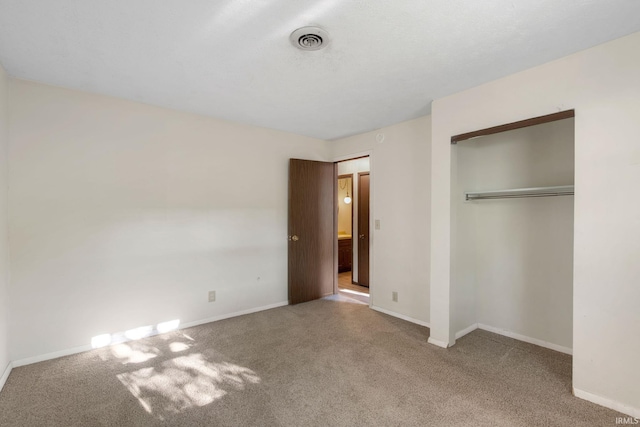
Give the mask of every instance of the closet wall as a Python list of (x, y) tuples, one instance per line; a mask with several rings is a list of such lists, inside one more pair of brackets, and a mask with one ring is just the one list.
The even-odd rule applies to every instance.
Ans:
[(456, 211), (453, 276), (457, 288), (463, 290), (452, 295), (456, 332), (477, 324), (488, 329), (494, 328), (568, 349), (572, 348), (573, 196), (487, 200), (468, 202), (464, 201), (464, 192), (564, 185), (574, 184), (574, 127), (573, 118), (461, 142), (454, 148), (457, 181), (453, 204)]

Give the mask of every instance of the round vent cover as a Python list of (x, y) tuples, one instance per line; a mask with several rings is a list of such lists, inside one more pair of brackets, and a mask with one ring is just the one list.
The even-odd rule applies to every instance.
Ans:
[(303, 27), (291, 32), (290, 39), (291, 43), (296, 47), (303, 50), (318, 50), (325, 47), (329, 42), (329, 34), (324, 30), (318, 27)]

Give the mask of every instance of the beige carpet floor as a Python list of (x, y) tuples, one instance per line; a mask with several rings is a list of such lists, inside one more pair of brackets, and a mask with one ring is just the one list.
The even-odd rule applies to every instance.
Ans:
[(443, 349), (427, 344), (429, 329), (379, 313), (341, 296), (257, 313), (14, 369), (0, 395), (0, 426), (13, 426), (369, 426), (614, 426), (617, 413), (571, 396), (571, 357), (566, 355), (479, 330), (461, 338), (453, 348)]

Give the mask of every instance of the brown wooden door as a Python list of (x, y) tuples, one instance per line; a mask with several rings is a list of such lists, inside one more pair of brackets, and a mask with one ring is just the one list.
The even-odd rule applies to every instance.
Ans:
[(295, 304), (317, 299), (334, 293), (334, 280), (337, 274), (337, 233), (335, 219), (337, 177), (335, 163), (290, 159), (289, 172), (288, 265), (289, 303)]
[(369, 173), (360, 173), (358, 176), (358, 285), (369, 287), (369, 230), (370, 186), (370, 178)]

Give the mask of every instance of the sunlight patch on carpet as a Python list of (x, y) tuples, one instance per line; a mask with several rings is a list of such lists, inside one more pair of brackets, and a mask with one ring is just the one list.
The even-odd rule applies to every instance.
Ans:
[(116, 375), (122, 384), (126, 386), (133, 396), (137, 398), (141, 406), (149, 413), (164, 421), (166, 414), (177, 414), (194, 407), (200, 407), (210, 404), (226, 395), (230, 391), (244, 390), (247, 384), (256, 384), (260, 382), (259, 376), (253, 371), (247, 368), (227, 362), (209, 362), (200, 352), (168, 360), (156, 367), (150, 367)]
[(136, 342), (137, 343), (125, 343), (113, 345), (110, 349), (113, 356), (120, 360), (123, 364), (142, 363), (154, 358), (161, 354), (159, 350), (155, 347)]
[(187, 350), (191, 347), (190, 345), (182, 342), (173, 342), (169, 344), (170, 351), (174, 353), (181, 352)]

